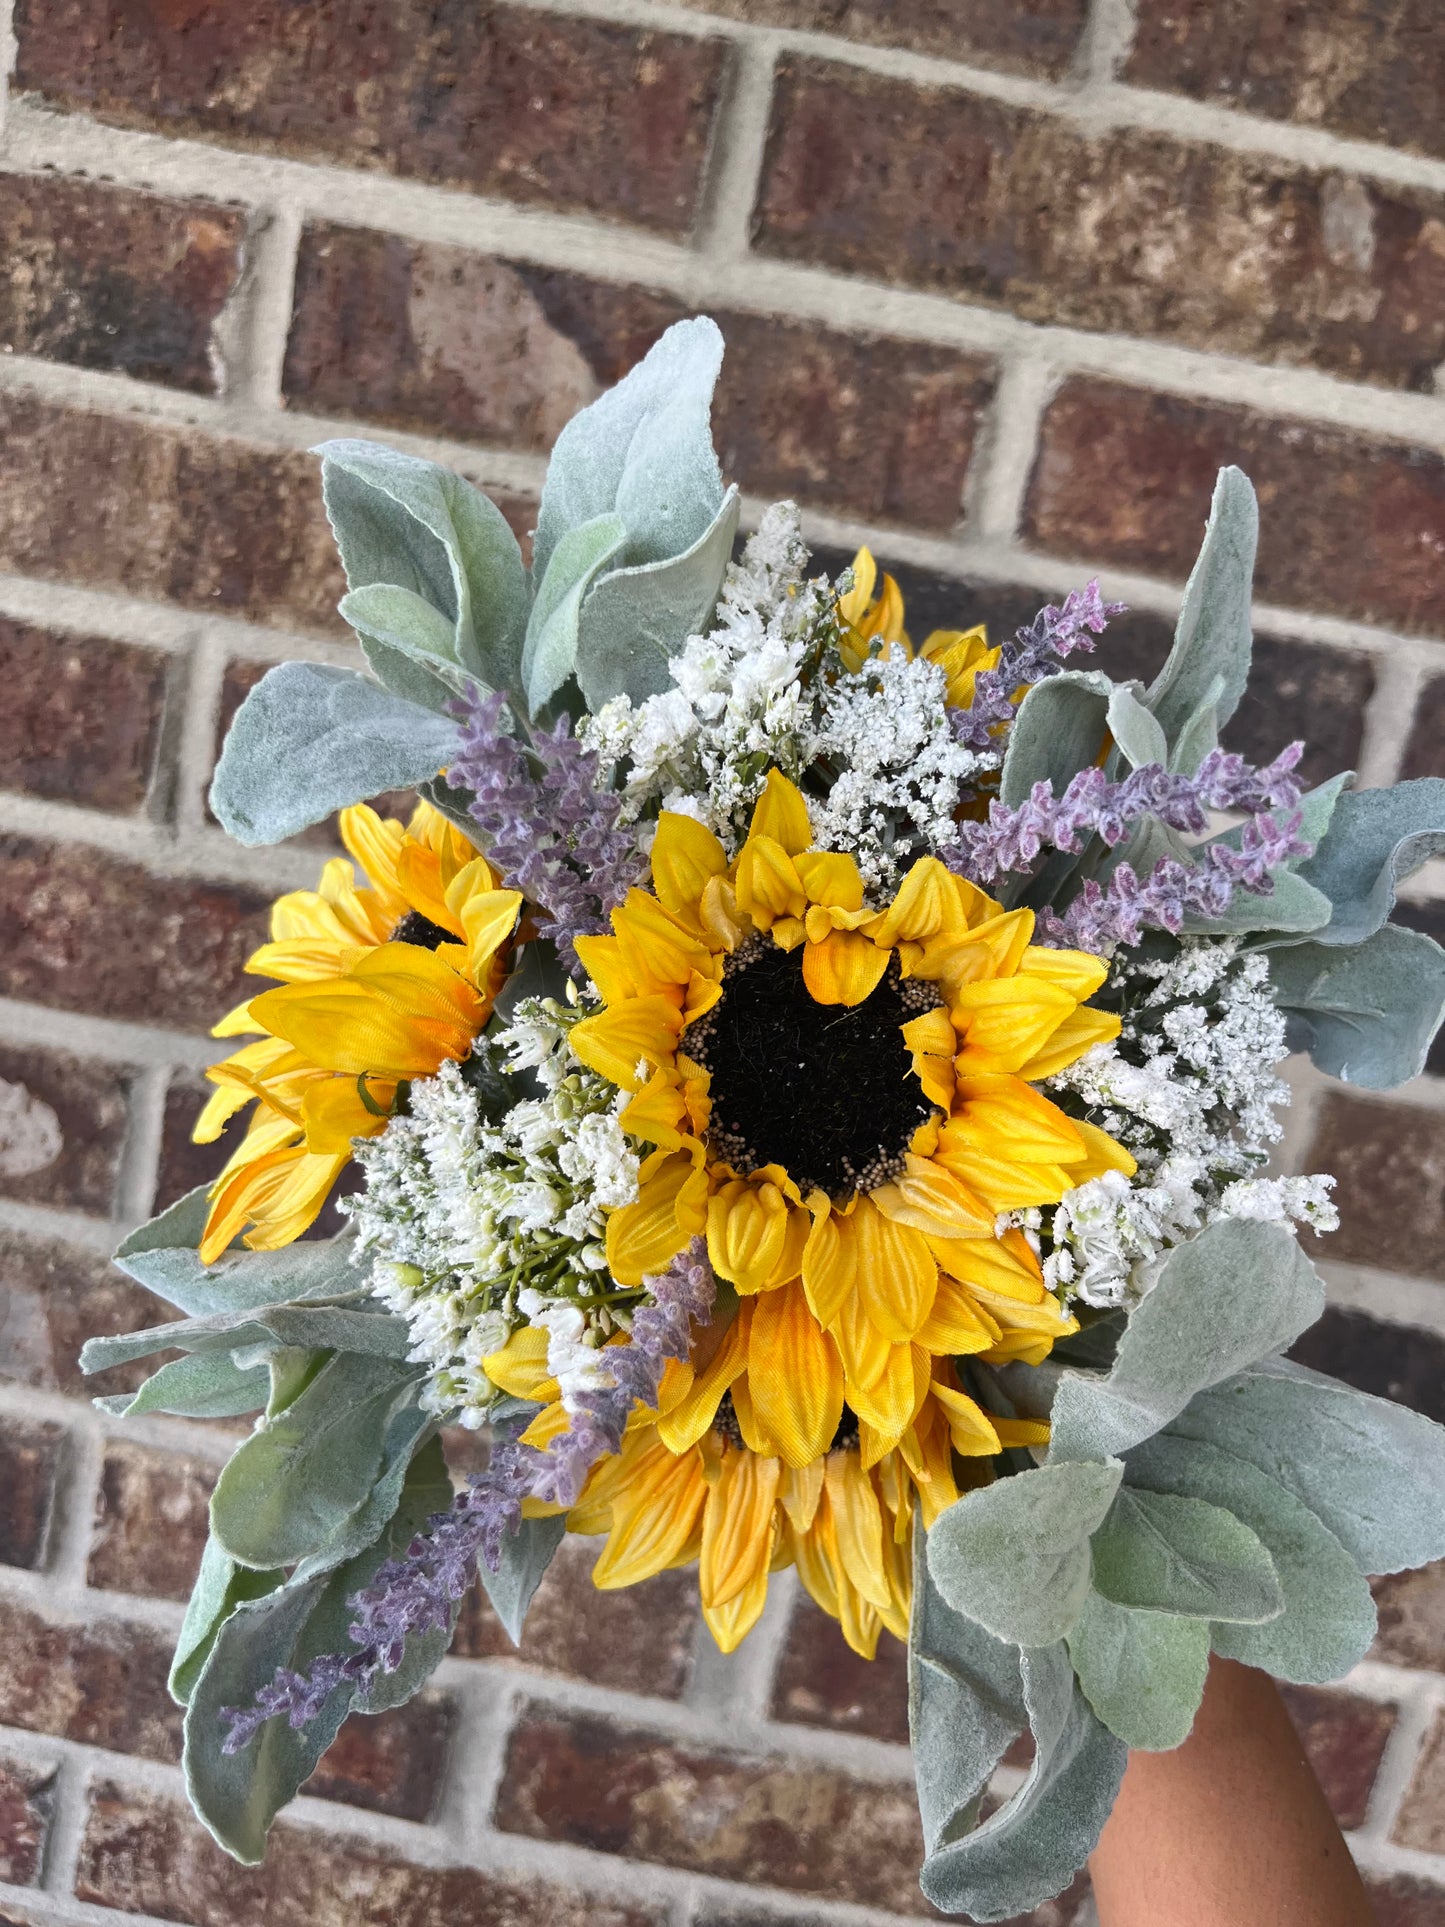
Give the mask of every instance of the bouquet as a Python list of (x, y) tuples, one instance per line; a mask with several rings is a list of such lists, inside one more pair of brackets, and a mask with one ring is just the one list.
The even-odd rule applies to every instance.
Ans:
[[(338, 811), (348, 860), (281, 900), (249, 970), (275, 982), (225, 1017), (200, 1140), (250, 1109), (223, 1173), (125, 1240), (117, 1262), (182, 1314), (152, 1331), (91, 1340), (87, 1368), (176, 1353), (114, 1411), (258, 1417), (215, 1487), (209, 1541), (173, 1663), (191, 1800), (218, 1841), (248, 1863), (351, 1709), (378, 1710), (414, 1694), (441, 1657), (464, 1592), (479, 1579), (513, 1638), (564, 1531), (599, 1536), (599, 1588), (695, 1565), (705, 1623), (724, 1650), (743, 1641), (786, 1565), (861, 1655), (906, 1640), (928, 1898), (987, 1921), (1023, 1912), (1066, 1885), (1100, 1835), (1130, 1748), (1172, 1749), (1189, 1733), (1212, 1650), (1301, 1683), (1337, 1679), (1367, 1652), (1375, 1620), (1367, 1578), (1445, 1554), (1445, 1434), (1422, 1418), (1299, 1367), (1282, 1355), (1324, 1305), (1301, 1240), (1333, 1225), (1329, 1176), (1269, 1176), (1286, 1052), (1375, 1089), (1418, 1073), (1445, 1003), (1445, 952), (1388, 920), (1398, 879), (1445, 846), (1445, 782), (1301, 790), (1297, 743), (1260, 768), (1218, 746), (1248, 679), (1256, 499), (1240, 471), (1223, 470), (1168, 662), (1150, 688), (1075, 666), (1116, 613), (1092, 582), (1001, 643), (974, 627), (911, 638), (900, 592), (864, 550), (836, 581), (812, 572), (793, 505), (769, 507), (737, 555), (739, 495), (722, 481), (708, 426), (722, 337), (705, 318), (682, 323), (557, 439), (528, 565), (497, 507), (445, 469), (356, 440), (321, 448), (324, 495), (350, 586), (342, 604), (370, 673), (293, 662), (272, 669), (236, 715), (213, 784), (215, 813), (243, 843), (275, 842)], [(488, 1430), (487, 1466), (454, 1491), (440, 1437), (448, 1425)], [(1033, 1761), (1014, 1796), (980, 1817), (993, 1769), (1025, 1731)], [(339, 1236), (303, 1236), (350, 1170)], [(360, 800), (410, 788), (422, 798), (404, 822)]]

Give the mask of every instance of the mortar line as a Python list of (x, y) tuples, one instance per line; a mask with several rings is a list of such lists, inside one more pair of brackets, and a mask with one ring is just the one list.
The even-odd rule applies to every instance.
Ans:
[(768, 35), (737, 41), (731, 48), (723, 95), (716, 112), (699, 213), (693, 237), (698, 254), (715, 267), (745, 261), (750, 254), (752, 217), (761, 175), (772, 104), (776, 42)]
[(201, 1070), (226, 1054), (230, 1046), (227, 1042), (84, 1012), (78, 1013), (0, 996), (0, 1039), (72, 1052), (120, 1066), (165, 1065), (180, 1069)]
[[(11, 1417), (70, 1426), (79, 1418), (92, 1424), (103, 1444), (140, 1446), (166, 1456), (187, 1456), (220, 1469), (250, 1429), (243, 1420), (234, 1432), (212, 1422), (190, 1420), (173, 1415), (145, 1414), (132, 1418), (115, 1418), (93, 1406), (86, 1397), (0, 1379), (0, 1410)], [(162, 1608), (162, 1623), (179, 1627), (183, 1607), (141, 1595), (121, 1595), (99, 1588), (89, 1598), (128, 1600), (128, 1611), (138, 1605), (147, 1614)], [(174, 1613), (174, 1620), (163, 1617), (166, 1610)], [(0, 1570), (0, 1583), (4, 1582), (6, 1572)]]
[(1375, 1269), (1366, 1265), (1329, 1259), (1329, 1239), (1324, 1239), (1315, 1262), (1325, 1284), (1328, 1304), (1339, 1309), (1361, 1311), (1378, 1321), (1445, 1335), (1445, 1290), (1438, 1281)]
[(227, 659), (305, 655), (314, 660), (355, 667), (360, 661), (354, 642), (337, 638), (327, 639), (277, 627), (264, 627), (243, 618), (212, 614), (161, 601), (148, 601), (123, 591), (56, 582), (46, 578), (0, 573), (0, 616), (38, 626), (60, 629), (81, 640), (93, 635), (174, 656), (186, 656), (198, 636), (214, 638)]
[(177, 837), (208, 828), (205, 799), (216, 756), (216, 741), (227, 658), (224, 646), (212, 632), (196, 636), (190, 659), (185, 703), (177, 745), (173, 818)]
[(1366, 704), (1357, 788), (1385, 787), (1397, 781), (1426, 677), (1424, 665), (1416, 657), (1384, 654), (1375, 665), (1375, 686)]
[[(1315, 419), (1418, 445), (1445, 449), (1445, 398), (1351, 381), (1318, 370), (1271, 365), (1164, 341), (1026, 321), (1002, 309), (973, 306), (950, 296), (752, 254), (744, 261), (713, 262), (686, 244), (639, 234), (620, 250), (616, 225), (587, 217), (530, 209), (446, 188), (321, 164), (244, 155), (198, 143), (103, 127), (80, 116), (59, 117), (20, 103), (5, 160), (13, 171), (103, 172), (130, 185), (179, 189), (211, 197), (289, 203), (305, 215), (548, 266), (618, 284), (668, 291), (687, 304), (786, 316), (846, 330), (891, 334), (974, 353), (1001, 354), (1035, 343), (1065, 370), (1116, 379), (1122, 359), (1133, 385), (1256, 408), (1269, 415)], [(155, 386), (149, 391), (156, 410), (181, 420), (215, 422), (215, 399), (181, 395)], [(116, 382), (144, 392), (146, 384), (91, 374), (85, 379)], [(4, 365), (11, 379), (23, 357), (9, 357)]]
[(88, 1217), (76, 1212), (0, 1199), (0, 1231), (10, 1231), (31, 1238), (71, 1245), (108, 1259), (116, 1241), (116, 1226), (110, 1220)]
[(701, 1615), (696, 1625), (690, 1674), (681, 1703), (687, 1710), (726, 1732), (757, 1724), (770, 1725), (769, 1708), (777, 1661), (784, 1645), (798, 1589), (795, 1573), (773, 1575), (762, 1616), (742, 1644), (731, 1654), (722, 1654)]
[(128, 1096), (128, 1126), (121, 1158), (116, 1194), (116, 1215), (123, 1221), (145, 1221), (152, 1213), (160, 1166), (167, 1090), (170, 1077), (168, 1065), (154, 1064), (143, 1067), (131, 1081)]
[(1038, 447), (1044, 413), (1059, 379), (1049, 362), (1037, 356), (1018, 356), (1004, 360), (979, 445), (969, 468), (963, 495), (963, 522), (969, 543), (997, 542), (1011, 546), (1017, 541), (1028, 484)]
[(1131, 50), (1137, 26), (1137, 0), (1091, 0), (1084, 30), (1074, 59), (1073, 70), (1081, 86), (1098, 90), (1113, 87), (1123, 69)]
[[(66, 1475), (57, 1507), (44, 1572), (18, 1575), (19, 1581), (41, 1593), (46, 1600), (66, 1601), (83, 1589), (91, 1539), (93, 1517), (101, 1470), (102, 1450), (93, 1407), (75, 1412), (68, 1424)], [(7, 1571), (4, 1576), (7, 1595), (18, 1578)]]
[(217, 388), (224, 401), (266, 411), (281, 409), (283, 365), (290, 326), (296, 264), (302, 229), (301, 210), (284, 203), (263, 205), (251, 211), (242, 245), (240, 274), (229, 302), (212, 330), (219, 377)]
[(1395, 1846), (1390, 1837), (1438, 1711), (1437, 1701), (1418, 1690), (1397, 1700), (1397, 1714), (1372, 1785), (1364, 1823), (1356, 1832), (1360, 1840)]
[(74, 1759), (63, 1757), (59, 1760), (42, 1866), (42, 1891), (65, 1900), (72, 1898), (79, 1869), (87, 1818), (89, 1773), (84, 1764)]
[(18, 53), (18, 44), (13, 25), (15, 0), (0, 0), (0, 145), (3, 145), (9, 117), (9, 105), (12, 92), (14, 69)]

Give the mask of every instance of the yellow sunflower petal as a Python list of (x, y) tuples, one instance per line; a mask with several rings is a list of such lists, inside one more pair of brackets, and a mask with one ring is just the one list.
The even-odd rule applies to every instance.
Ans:
[(790, 856), (806, 850), (811, 842), (811, 831), (806, 804), (800, 791), (774, 768), (769, 771), (763, 791), (754, 809), (750, 825), (748, 841), (763, 838), (774, 840)]
[(801, 919), (807, 907), (807, 897), (792, 857), (778, 838), (753, 835), (738, 858), (735, 881), (737, 907), (763, 929), (768, 929), (779, 919)]
[(763, 1294), (755, 1303), (749, 1341), (748, 1380), (757, 1430), (789, 1468), (800, 1468), (826, 1453), (838, 1428), (843, 1406), (844, 1377), (836, 1345), (814, 1318), (800, 1282)]
[(997, 1215), (957, 1174), (936, 1158), (923, 1158), (911, 1152), (906, 1154), (904, 1175), (877, 1188), (870, 1196), (875, 1209), (893, 1223), (929, 1237), (950, 1239), (992, 1237)]
[(768, 1567), (754, 1575), (740, 1592), (722, 1605), (709, 1605), (704, 1601), (702, 1607), (703, 1618), (719, 1650), (725, 1654), (732, 1653), (756, 1624), (766, 1604), (768, 1584)]
[(639, 1286), (646, 1275), (659, 1273), (698, 1230), (706, 1192), (706, 1176), (686, 1153), (667, 1156), (640, 1184), (638, 1199), (613, 1211), (607, 1219), (606, 1246), (608, 1267), (619, 1285)]
[(817, 1514), (824, 1487), (824, 1459), (820, 1456), (804, 1466), (786, 1468), (780, 1490), (780, 1500), (789, 1521), (797, 1533), (804, 1533), (811, 1527)]
[(1097, 1044), (1110, 1041), (1119, 1035), (1122, 1020), (1118, 1015), (1092, 1008), (1080, 1007), (1064, 1018), (1049, 1038), (1018, 1067), (1020, 1075), (1031, 1080), (1040, 1080), (1052, 1076), (1074, 1062)]
[(933, 1355), (962, 1356), (985, 1350), (1001, 1337), (1001, 1328), (977, 1302), (961, 1282), (941, 1273), (938, 1288), (929, 1317), (915, 1336), (915, 1342)]
[(1019, 974), (1038, 976), (1054, 984), (1082, 1003), (1095, 993), (1107, 979), (1109, 967), (1107, 960), (1092, 954), (1075, 950), (1029, 946), (1018, 964)]
[(512, 1334), (504, 1347), (483, 1357), (481, 1361), (482, 1369), (490, 1381), (512, 1396), (546, 1403), (558, 1397), (558, 1390), (547, 1369), (548, 1335), (544, 1329), (529, 1326), (520, 1328)]
[(924, 1236), (912, 1227), (892, 1221), (868, 1198), (863, 1198), (849, 1224), (857, 1249), (857, 1290), (871, 1320), (884, 1339), (895, 1344), (910, 1341), (928, 1315), (937, 1287), (938, 1269)]
[(848, 1385), (866, 1389), (875, 1385), (888, 1369), (893, 1347), (874, 1322), (860, 1288), (856, 1284), (848, 1293), (829, 1328), (838, 1345)]
[(704, 1606), (720, 1606), (735, 1598), (761, 1575), (765, 1577), (773, 1555), (774, 1513), (782, 1472), (778, 1459), (728, 1445), (707, 1473), (708, 1489), (704, 1512), (701, 1557), (699, 1565), (699, 1588)]
[(1044, 1044), (1077, 1007), (1068, 994), (1039, 978), (989, 978), (965, 986), (950, 997), (952, 1013), (963, 1026), (963, 1040), (956, 1059), (959, 1072), (965, 1075), (981, 1072), (1016, 1072), (1042, 1050)]
[(713, 832), (693, 818), (665, 810), (660, 814), (651, 854), (651, 876), (658, 898), (672, 913), (696, 918), (709, 880), (724, 874), (729, 866), (725, 850)]
[(623, 905), (611, 914), (614, 933), (634, 975), (643, 981), (650, 976), (657, 985), (687, 984), (694, 972), (706, 977), (716, 974), (713, 951), (657, 900), (641, 889), (631, 888)]
[(572, 1051), (583, 1063), (625, 1091), (637, 1091), (646, 1080), (636, 1074), (640, 1061), (655, 1069), (669, 1064), (673, 1060), (683, 1023), (682, 1012), (662, 994), (634, 997), (576, 1023), (568, 1037)]
[(803, 1253), (802, 1278), (809, 1305), (820, 1324), (830, 1327), (853, 1290), (857, 1274), (857, 1252), (852, 1237), (843, 1235), (840, 1223), (824, 1193), (816, 1192), (808, 1200), (814, 1221)]
[(657, 1435), (673, 1452), (681, 1452), (696, 1444), (711, 1429), (723, 1396), (748, 1368), (750, 1325), (755, 1306), (752, 1301), (745, 1301), (708, 1362), (698, 1373), (686, 1395), (662, 1414), (657, 1421)]
[(728, 1181), (709, 1199), (707, 1217), (708, 1255), (714, 1271), (746, 1295), (766, 1289), (787, 1245), (789, 1205), (780, 1187), (771, 1182)]
[[(312, 1153), (349, 1155), (354, 1138), (376, 1136), (385, 1128), (388, 1113), (395, 1097), (396, 1084), (387, 1082), (370, 1082), (341, 1077), (320, 1080), (307, 1091), (301, 1108), (307, 1148)], [(370, 1108), (362, 1094), (363, 1085), (374, 1109)]]
[(803, 962), (804, 982), (813, 1000), (822, 1005), (856, 1006), (866, 1000), (881, 980), (887, 968), (889, 953), (861, 934), (844, 930), (833, 930), (821, 942), (811, 941), (805, 946)]
[(1110, 1170), (1118, 1171), (1127, 1176), (1133, 1176), (1137, 1170), (1137, 1162), (1129, 1151), (1102, 1130), (1084, 1120), (1076, 1120), (1076, 1128), (1085, 1145), (1085, 1157), (1083, 1162), (1069, 1166), (1071, 1184), (1081, 1184)]
[(999, 1435), (989, 1417), (972, 1397), (943, 1383), (934, 1382), (933, 1395), (947, 1415), (950, 1436), (955, 1450), (962, 1456), (989, 1456), (1002, 1449)]
[(690, 1542), (707, 1497), (707, 1487), (696, 1450), (677, 1457), (653, 1438), (638, 1456), (612, 1498), (611, 1522), (606, 1545), (593, 1570), (593, 1583), (601, 1591), (631, 1586), (666, 1569)]
[(943, 935), (963, 932), (981, 912), (996, 910), (997, 906), (975, 887), (948, 870), (938, 858), (926, 857), (916, 860), (905, 876), (892, 903), (870, 927), (869, 934), (881, 945), (892, 947), (905, 942), (918, 943)]
[(795, 864), (811, 905), (835, 907), (849, 912), (859, 912), (863, 909), (864, 893), (863, 881), (856, 859), (845, 853), (810, 850), (796, 856)]
[(825, 1468), (825, 1484), (836, 1535), (839, 1557), (845, 1574), (865, 1599), (877, 1608), (887, 1609), (891, 1599), (883, 1553), (882, 1511), (871, 1477), (862, 1467), (858, 1453), (841, 1451), (829, 1454)]

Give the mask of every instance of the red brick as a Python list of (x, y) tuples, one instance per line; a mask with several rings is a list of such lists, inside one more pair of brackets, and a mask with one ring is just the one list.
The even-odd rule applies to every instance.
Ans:
[(686, 1686), (697, 1622), (696, 1574), (685, 1570), (664, 1573), (642, 1585), (615, 1591), (597, 1591), (590, 1578), (598, 1546), (571, 1536), (563, 1542), (530, 1607), (520, 1650), (514, 1647), (478, 1585), (465, 1598), (451, 1650), (462, 1658), (506, 1658), (601, 1685), (677, 1699)]
[(1445, 1853), (1445, 1715), (1438, 1713), (1423, 1744), (1407, 1791), (1396, 1818), (1391, 1837), (1399, 1845), (1435, 1854)]
[(771, 1711), (774, 1719), (859, 1733), (904, 1745), (909, 1738), (906, 1648), (897, 1640), (885, 1635), (872, 1662), (863, 1659), (849, 1648), (835, 1621), (803, 1597), (794, 1606), (787, 1639), (774, 1682)]
[(1140, 0), (1136, 35), (1123, 75), (1128, 81), (1283, 120), (1327, 127), (1344, 135), (1445, 155), (1438, 103), (1445, 91), (1445, 24), (1435, 0), (1331, 0), (1329, 5), (1280, 7), (1267, 0)]
[(1423, 688), (1417, 701), (1414, 720), (1404, 752), (1400, 774), (1402, 778), (1433, 777), (1445, 776), (1445, 676), (1428, 682)]
[(1152, 336), (1221, 352), (1426, 390), (1445, 347), (1445, 204), (1437, 195), (1294, 167), (1278, 160), (1130, 129), (1092, 135), (1050, 115), (949, 89), (921, 87), (854, 68), (789, 55), (781, 62), (755, 223), (757, 242), (766, 252), (892, 282), (942, 290), (1040, 322)]
[(1397, 1876), (1389, 1879), (1370, 1879), (1365, 1883), (1378, 1927), (1445, 1927), (1445, 1887), (1406, 1876)]
[(23, 0), (17, 11), (17, 85), (111, 120), (377, 169), (520, 201), (606, 214), (674, 234), (689, 229), (699, 195), (725, 50), (719, 42), (461, 0), (336, 1), (299, 9), (283, 0), (258, 0), (240, 10), (224, 0)]
[(1420, 1569), (1376, 1578), (1371, 1582), (1379, 1618), (1379, 1630), (1371, 1657), (1390, 1663), (1445, 1672), (1445, 1559)]
[(1066, 71), (1081, 34), (1087, 11), (1082, 0), (1028, 0), (1021, 6), (1003, 0), (972, 0), (965, 9), (952, 0), (890, 0), (868, 6), (864, 0), (683, 0), (688, 6), (761, 25), (826, 33), (876, 45), (900, 47), (1032, 74), (1061, 75)]
[(126, 374), (200, 392), (214, 392), (218, 385), (211, 352), (211, 331), (240, 274), (245, 225), (243, 213), (203, 202), (164, 199), (84, 180), (12, 173), (0, 181), (0, 246), (7, 269), (0, 287), (0, 348)]
[(1341, 1227), (1321, 1246), (1322, 1255), (1445, 1280), (1445, 1115), (1431, 1110), (1360, 1100), (1332, 1090), (1325, 1098), (1309, 1159), (1309, 1168), (1333, 1172), (1337, 1179), (1335, 1198), (1341, 1212)]
[(508, 1882), (470, 1868), (412, 1866), (359, 1839), (281, 1826), (273, 1832), (264, 1865), (244, 1869), (227, 1857), (177, 1803), (103, 1784), (93, 1790), (75, 1886), (77, 1899), (128, 1913), (144, 1913), (196, 1927), (660, 1927), (660, 1917), (644, 1906), (632, 1907), (540, 1883)]
[(1309, 1759), (1338, 1823), (1347, 1831), (1364, 1823), (1373, 1786), (1385, 1748), (1396, 1723), (1396, 1707), (1342, 1691), (1283, 1685), (1281, 1692)]
[(153, 778), (169, 679), (169, 660), (160, 652), (91, 636), (79, 637), (0, 618), (0, 677), (8, 696), (0, 721), (0, 787), (107, 811), (134, 812), (145, 802)]
[(1418, 1410), (1437, 1422), (1445, 1421), (1445, 1337), (1426, 1329), (1379, 1320), (1362, 1311), (1330, 1305), (1316, 1325), (1298, 1339), (1288, 1355), (1304, 1365), (1341, 1380), (1375, 1396), (1388, 1398)]
[(0, 1044), (0, 1193), (12, 1198), (105, 1214), (111, 1213), (127, 1126), (127, 1076), (111, 1067), (58, 1052)]
[[(38, 1885), (53, 1801), (55, 1772), (0, 1757), (0, 1880), (21, 1887)], [(0, 1911), (0, 1927), (7, 1917)]]
[(12, 836), (0, 837), (0, 923), (8, 932), (0, 958), (0, 994), (59, 1008), (147, 1022), (160, 1017), (170, 1026), (205, 1032), (250, 986), (240, 971), (245, 958), (266, 937), (268, 901), (254, 891), (192, 879), (159, 877), (134, 864), (80, 845), (58, 845)]
[(429, 1690), (398, 1707), (374, 1717), (356, 1716), (347, 1721), (304, 1789), (308, 1793), (400, 1819), (423, 1822), (431, 1817), (443, 1783), (454, 1710), (446, 1696)]
[[(1391, 913), (1391, 921), (1424, 933), (1445, 948), (1445, 903), (1438, 900), (1400, 900)], [(1426, 1062), (1426, 1070), (1438, 1076), (1445, 1075), (1445, 1027), (1433, 1040)]]
[(95, 1515), (86, 1583), (98, 1589), (183, 1601), (189, 1597), (209, 1529), (208, 1506), (216, 1468), (206, 1462), (123, 1442), (112, 1442), (107, 1448), (95, 1501)]
[(43, 1566), (65, 1446), (65, 1430), (58, 1424), (10, 1419), (0, 1420), (0, 1564), (35, 1571)]
[(345, 634), (334, 611), (345, 584), (321, 503), (318, 461), (307, 453), (267, 449), (136, 418), (77, 413), (36, 397), (17, 393), (0, 397), (0, 436), (6, 451), (7, 485), (0, 497), (0, 569), (178, 603), (188, 608), (333, 635)]
[(1445, 632), (1445, 463), (1428, 451), (1373, 440), (1343, 430), (1267, 417), (1245, 409), (1195, 402), (1081, 377), (1067, 383), (1047, 409), (1024, 517), (1025, 538), (1045, 550), (1183, 580), (1197, 553), (1218, 468), (1236, 462), (1250, 477), (1259, 493), (1263, 522), (1255, 589), (1262, 600), (1319, 609), (1411, 631)]
[[(285, 380), (287, 396), (310, 408), (537, 451), (547, 449), (567, 419), (637, 362), (667, 326), (693, 310), (666, 295), (355, 229), (318, 226), (303, 238)], [(978, 417), (991, 385), (985, 365), (947, 350), (875, 335), (857, 335), (713, 308), (729, 346), (714, 415), (717, 441), (726, 473), (752, 492), (800, 499), (867, 517), (945, 528), (955, 522)]]
[(95, 1334), (139, 1329), (174, 1316), (174, 1311), (94, 1254), (56, 1241), (28, 1238), (18, 1233), (0, 1230), (0, 1382), (6, 1379), (86, 1398), (134, 1389), (154, 1368), (154, 1363), (140, 1362), (86, 1378), (78, 1369), (78, 1354), (85, 1341)]
[(702, 1873), (935, 1918), (916, 1886), (923, 1843), (914, 1788), (910, 1783), (865, 1783), (812, 1763), (709, 1752), (592, 1717), (570, 1718), (537, 1705), (524, 1708), (511, 1738), (497, 1805), (496, 1824), (509, 1831)]
[(0, 1600), (0, 1723), (146, 1758), (171, 1761), (179, 1758), (181, 1710), (170, 1700), (166, 1685), (174, 1641), (147, 1627), (91, 1618), (86, 1624), (53, 1624), (16, 1604)]

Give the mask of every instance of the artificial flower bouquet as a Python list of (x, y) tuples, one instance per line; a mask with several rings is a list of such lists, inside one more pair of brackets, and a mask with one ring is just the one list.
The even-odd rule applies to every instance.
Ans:
[[(223, 1173), (125, 1240), (117, 1262), (182, 1314), (154, 1331), (91, 1340), (87, 1367), (176, 1353), (112, 1411), (258, 1417), (216, 1484), (209, 1541), (174, 1659), (190, 1797), (218, 1841), (249, 1862), (352, 1708), (379, 1710), (415, 1693), (443, 1654), (463, 1593), (479, 1579), (513, 1638), (564, 1531), (597, 1535), (599, 1588), (695, 1564), (705, 1621), (724, 1650), (745, 1638), (786, 1565), (859, 1652), (906, 1640), (929, 1899), (988, 1921), (1026, 1910), (1069, 1883), (1108, 1817), (1129, 1748), (1171, 1749), (1189, 1733), (1212, 1650), (1306, 1683), (1337, 1679), (1367, 1652), (1375, 1620), (1367, 1578), (1445, 1554), (1445, 1431), (1287, 1360), (1324, 1297), (1298, 1236), (1331, 1228), (1330, 1178), (1268, 1176), (1287, 1050), (1373, 1089), (1417, 1074), (1445, 1003), (1445, 952), (1388, 919), (1398, 878), (1445, 846), (1445, 782), (1352, 792), (1346, 775), (1302, 792), (1296, 744), (1260, 769), (1218, 746), (1248, 678), (1255, 497), (1242, 473), (1224, 470), (1169, 659), (1150, 688), (1073, 666), (1116, 612), (1090, 583), (1002, 642), (975, 628), (909, 637), (900, 591), (864, 550), (837, 581), (812, 572), (792, 504), (770, 507), (736, 557), (739, 496), (722, 482), (708, 427), (722, 339), (702, 318), (673, 327), (632, 374), (563, 429), (546, 475), (530, 569), (498, 508), (453, 473), (360, 441), (323, 447), (323, 483), (366, 673), (295, 662), (271, 670), (237, 714), (214, 781), (215, 813), (243, 843), (275, 842), (338, 811), (348, 860), (281, 900), (249, 970), (276, 982), (225, 1017), (200, 1139), (251, 1111)], [(487, 1467), (454, 1492), (440, 1435), (452, 1424), (489, 1430)], [(1021, 1788), (981, 1820), (982, 1794), (1008, 1746), (1029, 1730), (1034, 1754)], [(303, 1237), (348, 1173), (340, 1235)], [(422, 799), (404, 822), (360, 800), (412, 787)]]

